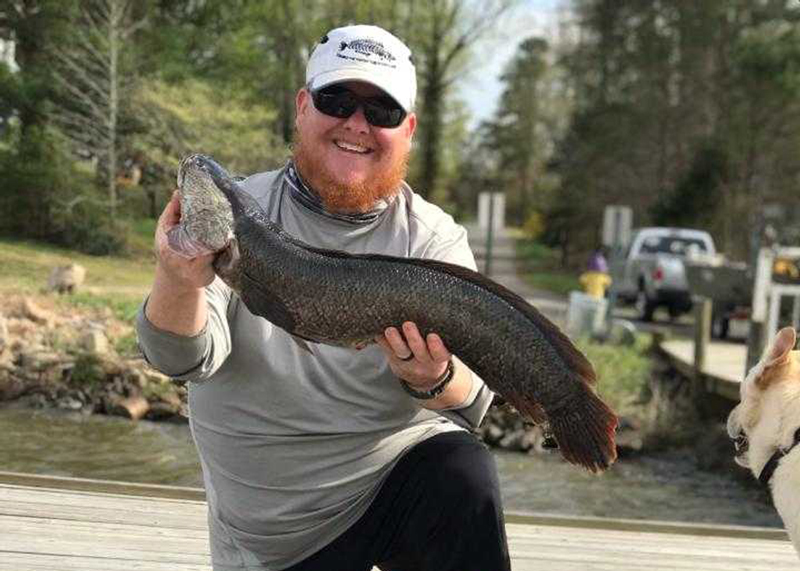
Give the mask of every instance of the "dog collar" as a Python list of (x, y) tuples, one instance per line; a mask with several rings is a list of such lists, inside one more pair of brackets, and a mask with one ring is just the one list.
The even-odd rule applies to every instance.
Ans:
[(777, 449), (767, 462), (759, 475), (758, 479), (763, 485), (767, 486), (774, 473), (778, 466), (780, 460), (792, 451), (792, 449), (800, 443), (800, 427), (795, 432), (792, 444), (787, 449)]

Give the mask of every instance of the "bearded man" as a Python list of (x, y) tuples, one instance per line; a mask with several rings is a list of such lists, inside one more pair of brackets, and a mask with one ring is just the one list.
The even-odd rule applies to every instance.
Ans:
[[(435, 332), (423, 337), (413, 322), (399, 323), (361, 351), (320, 345), (307, 352), (281, 329), (251, 313), (212, 270), (210, 255), (187, 260), (169, 250), (165, 233), (180, 221), (179, 202), (174, 197), (162, 214), (156, 233), (157, 262), (153, 287), (136, 320), (140, 346), (149, 363), (174, 378), (188, 381), (190, 424), (200, 457), (208, 503), (212, 562), (215, 570), (368, 571), (375, 565), (386, 571), (501, 571), (510, 569), (496, 468), (490, 453), (468, 432), (481, 422), (493, 395), (467, 367), (451, 355)], [(437, 207), (420, 198), (403, 180), (417, 120), (413, 112), (417, 82), (409, 48), (381, 27), (357, 25), (331, 30), (316, 47), (307, 64), (306, 83), (296, 95), (296, 142), (292, 160), (281, 170), (255, 174), (241, 183), (272, 220), (309, 245), (352, 252), (438, 259), (476, 269), (464, 229)]]

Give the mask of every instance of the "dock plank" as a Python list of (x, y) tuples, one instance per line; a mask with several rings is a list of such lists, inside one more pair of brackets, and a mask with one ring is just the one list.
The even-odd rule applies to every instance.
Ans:
[[(746, 373), (747, 351), (746, 346), (740, 343), (721, 341), (711, 341), (706, 348), (706, 354), (705, 365), (702, 371), (707, 391), (711, 392), (735, 401), (739, 400), (739, 387)], [(694, 341), (689, 339), (676, 338), (660, 341), (660, 349), (683, 374), (691, 377), (694, 373)]]
[[(205, 502), (170, 498), (167, 487), (155, 491), (156, 497), (131, 495), (131, 489), (119, 494), (109, 493), (116, 488), (103, 482), (102, 492), (93, 492), (85, 480), (78, 491), (67, 490), (68, 479), (54, 480), (54, 488), (45, 488), (43, 480), (37, 480), (36, 487), (26, 487), (20, 483), (0, 484), (0, 571), (211, 571), (207, 533)], [(511, 514), (507, 526), (514, 571), (609, 571), (614, 570), (785, 571), (798, 569), (798, 558), (791, 544), (781, 530), (729, 526), (691, 525), (627, 520), (611, 520), (544, 515)]]

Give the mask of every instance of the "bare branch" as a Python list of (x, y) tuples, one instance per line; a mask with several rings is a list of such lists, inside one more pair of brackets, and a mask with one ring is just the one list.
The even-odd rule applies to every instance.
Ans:
[[(99, 97), (104, 98), (108, 96), (108, 80), (101, 83), (95, 78), (90, 75), (85, 68), (81, 67), (79, 63), (73, 58), (61, 53), (55, 53), (55, 57), (75, 74), (77, 80), (84, 86), (94, 91)], [(66, 77), (62, 77), (66, 82)]]

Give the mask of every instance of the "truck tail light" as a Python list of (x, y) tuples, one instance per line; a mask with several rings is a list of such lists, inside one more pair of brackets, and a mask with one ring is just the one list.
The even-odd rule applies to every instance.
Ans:
[(652, 276), (653, 280), (658, 281), (659, 281), (663, 280), (664, 276), (664, 272), (662, 267), (658, 266), (656, 266), (652, 272)]

